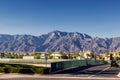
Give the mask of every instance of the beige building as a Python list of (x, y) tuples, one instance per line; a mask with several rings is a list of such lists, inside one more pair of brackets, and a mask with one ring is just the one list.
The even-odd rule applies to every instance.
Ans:
[(83, 55), (86, 60), (87, 58), (90, 59), (91, 57), (91, 52), (90, 51), (86, 51), (82, 53), (85, 53)]
[(61, 59), (62, 55), (62, 54), (57, 53), (59, 52), (55, 52), (51, 54), (50, 57), (52, 57), (54, 59)]
[(34, 56), (23, 56), (23, 59), (34, 59)]

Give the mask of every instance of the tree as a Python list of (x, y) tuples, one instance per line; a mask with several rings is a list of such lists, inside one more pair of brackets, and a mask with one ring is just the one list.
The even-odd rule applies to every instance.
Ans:
[(13, 57), (16, 59), (18, 59), (18, 54), (13, 54)]
[(76, 59), (81, 55), (79, 53), (74, 53), (74, 59)]
[(120, 57), (120, 52), (118, 52), (117, 55), (118, 56)]
[(106, 52), (105, 55), (105, 57), (108, 57), (109, 56), (109, 52)]
[(48, 57), (49, 59), (53, 59), (53, 56), (51, 56), (52, 52), (48, 52)]
[(69, 52), (67, 53), (68, 59), (73, 59), (73, 54)]
[(94, 52), (92, 53), (91, 54), (91, 58), (94, 58), (96, 61), (96, 56), (98, 55)]
[(0, 53), (0, 58), (2, 58), (2, 53)]
[(6, 53), (5, 56), (5, 57), (10, 58), (14, 57), (12, 55), (12, 53), (8, 52), (10, 53)]
[(22, 59), (24, 55), (25, 54), (18, 54), (18, 59)]
[(58, 53), (62, 55), (64, 53), (61, 51)]
[(23, 55), (25, 56), (29, 56), (29, 53), (28, 52)]
[(84, 56), (84, 52), (81, 52), (80, 54), (80, 58), (82, 59), (86, 58)]
[(88, 57), (91, 57), (91, 55), (87, 53), (86, 55), (88, 60)]
[(114, 57), (115, 61), (118, 61), (120, 58), (117, 56)]
[(40, 57), (41, 53), (34, 53), (35, 60), (36, 59), (40, 59)]

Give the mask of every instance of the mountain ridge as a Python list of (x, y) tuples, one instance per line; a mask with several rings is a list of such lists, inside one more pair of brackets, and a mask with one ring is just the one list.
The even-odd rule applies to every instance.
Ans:
[(102, 53), (108, 51), (113, 50), (117, 51), (120, 50), (120, 37), (109, 38), (105, 38), (93, 37), (89, 35), (84, 33), (74, 32), (63, 32), (56, 30), (54, 31), (47, 33), (49, 34), (44, 34), (39, 36), (27, 35), (12, 35), (4, 34), (0, 34), (0, 52), (13, 52), (17, 53), (24, 52), (52, 52), (56, 51), (71, 52), (75, 52), (86, 51), (88, 50), (92, 52)]

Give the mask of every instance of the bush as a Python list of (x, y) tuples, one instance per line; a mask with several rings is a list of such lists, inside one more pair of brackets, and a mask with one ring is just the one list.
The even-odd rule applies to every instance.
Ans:
[(7, 64), (4, 63), (0, 63), (0, 67), (3, 67)]
[(0, 73), (4, 73), (4, 67), (0, 67)]
[(5, 68), (4, 69), (5, 74), (6, 73), (10, 73), (11, 69), (7, 67)]
[(9, 64), (10, 66), (15, 67), (20, 67), (20, 65), (18, 64)]
[(20, 69), (19, 67), (12, 67), (12, 71), (9, 73), (19, 73)]
[(50, 68), (44, 68), (44, 74), (49, 74)]
[(18, 73), (20, 69), (21, 68), (16, 67), (18, 68), (14, 67), (5, 67), (4, 70), (5, 73)]
[(37, 68), (33, 67), (32, 69), (34, 73), (39, 74), (48, 74), (50, 69), (51, 68), (41, 68), (35, 67)]
[(30, 69), (32, 68), (24, 68), (20, 69), (19, 73), (28, 74), (34, 74), (34, 72)]
[(12, 64), (4, 63), (0, 63), (0, 72), (9, 73), (17, 73), (30, 74), (35, 74), (33, 73), (42, 74), (48, 74), (50, 69), (51, 68), (40, 67), (36, 67), (31, 65), (17, 64)]
[(26, 65), (23, 64), (19, 65), (20, 67), (25, 68), (32, 68), (34, 66), (30, 65)]

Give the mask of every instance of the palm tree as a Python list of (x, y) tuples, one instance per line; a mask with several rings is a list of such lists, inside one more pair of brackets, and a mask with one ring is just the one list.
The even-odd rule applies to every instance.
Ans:
[(73, 59), (73, 54), (69, 52), (67, 53), (68, 59)]
[(87, 53), (86, 55), (88, 60), (88, 57), (91, 57), (91, 55)]

